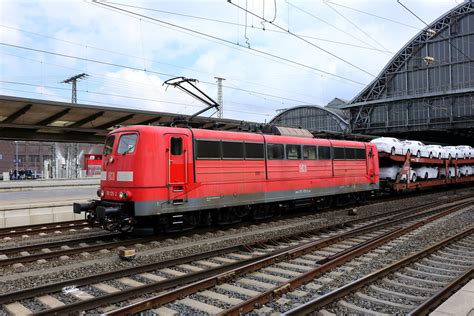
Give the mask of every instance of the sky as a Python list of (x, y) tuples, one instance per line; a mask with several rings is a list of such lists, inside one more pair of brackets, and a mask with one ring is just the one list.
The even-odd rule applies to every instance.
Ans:
[[(204, 108), (204, 104), (190, 97), (174, 87), (163, 85), (164, 81), (179, 76), (198, 80), (197, 87), (217, 100), (216, 77), (224, 78), (223, 85), (224, 118), (268, 123), (280, 110), (302, 105), (325, 105), (335, 97), (350, 100), (375, 78), (394, 55), (413, 37), (426, 26), (423, 22), (430, 23), (463, 1), (459, 0), (401, 0), (421, 21), (394, 0), (266, 0), (177, 0), (172, 1), (80, 0), (0, 0), (0, 95), (5, 95), (70, 102), (71, 98), (71, 85), (61, 81), (83, 72), (90, 75), (77, 83), (78, 103), (166, 112), (192, 114)], [(217, 115), (211, 110), (202, 115)]]

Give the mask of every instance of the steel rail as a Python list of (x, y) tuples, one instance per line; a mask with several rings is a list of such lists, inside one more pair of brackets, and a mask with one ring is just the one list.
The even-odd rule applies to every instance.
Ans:
[[(425, 219), (419, 221), (404, 228), (397, 229), (388, 234), (354, 249), (342, 252), (334, 255), (332, 260), (328, 261), (324, 260), (322, 265), (295, 278), (284, 284), (273, 288), (259, 295), (223, 311), (220, 315), (237, 315), (249, 312), (253, 310), (255, 306), (261, 305), (265, 304), (274, 299), (280, 297), (283, 293), (294, 290), (304, 284), (309, 282), (327, 272), (351, 260), (396, 238), (414, 230), (428, 223), (457, 211), (467, 206), (464, 204), (462, 205), (454, 206), (449, 209)], [(408, 217), (412, 218), (413, 216)]]
[(114, 233), (108, 232), (103, 234), (95, 236), (83, 238), (77, 238), (59, 241), (48, 242), (44, 243), (28, 245), (17, 247), (4, 248), (0, 248), (0, 254), (4, 254), (6, 255), (16, 253), (23, 251), (29, 251), (41, 249), (46, 248), (56, 248), (65, 245), (84, 243), (87, 243), (107, 239), (111, 239), (123, 236), (121, 233)]
[(47, 224), (41, 224), (28, 226), (24, 226), (12, 227), (0, 229), (0, 238), (6, 237), (10, 237), (27, 234), (36, 233), (47, 232), (59, 230), (72, 229), (86, 227), (90, 225), (82, 219), (78, 221), (74, 221), (62, 222)]
[[(183, 296), (188, 295), (213, 287), (226, 280), (255, 271), (281, 261), (298, 257), (335, 243), (344, 239), (359, 235), (366, 232), (386, 227), (395, 224), (390, 222), (386, 222), (377, 227), (373, 225), (367, 228), (363, 227), (337, 236), (324, 239), (320, 241), (310, 242), (306, 244), (273, 256), (257, 261), (253, 263), (241, 266), (221, 274), (215, 275), (197, 282), (180, 287), (144, 300), (140, 302), (129, 305), (107, 313), (104, 315), (126, 315), (132, 313), (138, 313), (150, 308), (168, 303)], [(373, 239), (369, 244), (364, 247), (355, 247), (354, 253), (360, 254), (383, 243), (393, 239), (410, 230), (397, 228), (383, 237), (379, 236)], [(351, 254), (345, 253), (342, 257), (329, 262), (318, 268), (325, 271), (333, 268), (332, 262), (336, 260), (348, 261)], [(445, 215), (456, 211), (457, 207), (461, 208), (465, 206), (465, 202), (462, 206), (452, 207), (448, 210), (433, 216), (431, 220), (434, 220)], [(254, 306), (253, 302), (249, 302), (249, 306), (248, 310), (241, 310), (242, 306), (239, 305), (235, 312), (236, 315), (252, 310)], [(413, 230), (425, 224), (429, 221), (426, 218), (410, 226)], [(274, 288), (274, 294), (281, 294), (286, 290), (287, 286), (285, 285)], [(257, 300), (263, 299), (264, 300), (268, 299), (267, 295), (260, 295)], [(132, 289), (127, 297), (137, 296)], [(310, 274), (304, 274), (306, 278)], [(396, 223), (402, 220), (395, 220)], [(84, 309), (76, 309), (75, 311), (80, 310)], [(106, 302), (111, 304), (111, 301)], [(270, 294), (268, 292), (263, 294)]]
[(409, 316), (418, 316), (427, 315), (430, 313), (446, 299), (450, 296), (460, 288), (473, 279), (474, 273), (474, 267), (472, 267), (464, 273), (453, 281), (447, 286), (432, 296), (416, 308), (407, 314)]
[(24, 230), (52, 225), (63, 225), (76, 224), (86, 222), (86, 220), (72, 220), (70, 221), (65, 221), (53, 223), (36, 224), (19, 226), (9, 227), (0, 228), (0, 233), (2, 233), (6, 231), (15, 230)]
[(432, 246), (407, 257), (355, 281), (306, 303), (284, 313), (285, 316), (306, 315), (324, 307), (365, 286), (385, 276), (425, 257), (435, 252), (441, 248), (474, 233), (474, 227), (470, 226), (470, 227), (455, 235), (443, 240)]
[[(73, 285), (80, 286), (86, 285), (95, 282), (101, 282), (133, 274), (141, 273), (179, 264), (176, 262), (184, 263), (230, 252), (236, 251), (240, 248), (248, 252), (253, 251), (253, 248), (259, 248), (265, 243), (272, 243), (276, 245), (283, 238), (307, 238), (314, 234), (320, 233), (351, 226), (366, 221), (379, 218), (382, 215), (373, 215), (363, 218), (357, 219), (339, 224), (335, 224), (300, 233), (295, 234), (276, 239), (270, 239), (262, 240), (252, 244), (233, 246), (221, 249), (216, 252), (212, 251), (201, 254), (191, 256), (184, 258), (180, 258), (153, 264), (148, 264), (106, 273), (99, 276), (87, 277), (79, 278), (70, 280), (14, 292), (6, 294), (0, 295), (0, 304), (8, 303), (14, 300), (18, 300), (52, 292), (59, 291), (64, 287)], [(438, 204), (436, 201), (418, 206), (412, 207), (400, 213), (399, 210), (389, 212), (383, 215), (388, 215), (395, 214), (395, 216), (386, 218), (379, 221), (380, 222), (397, 217), (402, 214), (419, 211), (430, 206)], [(450, 199), (451, 202), (457, 199)], [(466, 198), (464, 196), (461, 200)]]
[(149, 242), (157, 240), (160, 240), (164, 237), (157, 236), (146, 238), (138, 238), (126, 240), (111, 242), (107, 242), (99, 244), (82, 247), (67, 249), (63, 249), (49, 252), (33, 254), (29, 255), (10, 258), (0, 260), (0, 266), (5, 266), (10, 265), (16, 263), (22, 263), (35, 261), (41, 259), (47, 259), (61, 256), (66, 255), (76, 254), (84, 252), (90, 252), (104, 249), (108, 249), (115, 248), (121, 246), (126, 246), (144, 242)]

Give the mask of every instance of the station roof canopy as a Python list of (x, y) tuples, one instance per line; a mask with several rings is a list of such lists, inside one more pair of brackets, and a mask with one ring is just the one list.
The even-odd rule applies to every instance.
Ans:
[[(69, 142), (103, 143), (105, 135), (117, 125), (125, 126), (130, 125), (166, 125), (172, 123), (178, 116), (185, 120), (191, 116), (171, 113), (112, 107), (71, 103), (0, 95), (0, 139), (7, 140), (23, 140)], [(243, 121), (202, 117), (194, 117), (189, 125), (198, 128), (225, 130), (238, 130), (245, 125)]]

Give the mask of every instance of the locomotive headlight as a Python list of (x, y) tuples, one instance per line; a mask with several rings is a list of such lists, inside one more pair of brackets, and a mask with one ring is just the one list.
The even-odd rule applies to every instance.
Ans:
[(99, 188), (96, 193), (98, 197), (101, 197), (101, 191)]
[(123, 192), (119, 192), (119, 198), (125, 200), (130, 199), (131, 195), (131, 193), (127, 191)]
[(100, 196), (102, 199), (105, 195), (105, 191), (104, 190), (100, 190)]

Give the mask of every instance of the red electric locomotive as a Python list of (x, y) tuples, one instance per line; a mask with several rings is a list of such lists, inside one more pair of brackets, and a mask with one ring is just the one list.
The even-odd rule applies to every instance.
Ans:
[(169, 231), (195, 227), (200, 224), (229, 223), (248, 217), (257, 219), (272, 216), (279, 210), (296, 206), (326, 204), (334, 197), (343, 198), (358, 198), (379, 188), (378, 154), (375, 145), (361, 142), (260, 134), (256, 133), (230, 132), (185, 128), (150, 126), (130, 126), (114, 130), (108, 136), (104, 147), (100, 188), (98, 192), (99, 200), (74, 204), (74, 213), (86, 212), (91, 224), (98, 224), (111, 231), (130, 231), (136, 226), (150, 226), (161, 231)]

